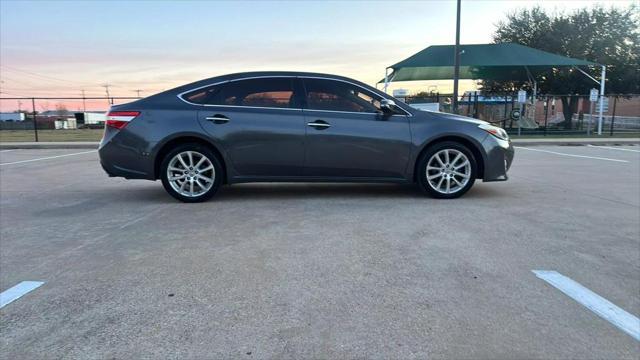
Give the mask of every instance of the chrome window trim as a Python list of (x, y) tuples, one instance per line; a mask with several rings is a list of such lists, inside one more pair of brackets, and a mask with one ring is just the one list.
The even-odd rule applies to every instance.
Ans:
[[(226, 105), (204, 104), (199, 104), (188, 101), (183, 98), (184, 94), (188, 93), (209, 87), (236, 81), (267, 78), (288, 78), (311, 79), (315, 79), (339, 81), (353, 85), (368, 92), (373, 92), (368, 89), (355, 83), (345, 80), (326, 77), (313, 76), (281, 75), (266, 75), (262, 76), (255, 76), (232, 79), (209, 84), (188, 90), (177, 94), (177, 97), (184, 102), (191, 105), (209, 107), (220, 107), (243, 108), (266, 109), (289, 110), (312, 111), (320, 111), (338, 113), (361, 114), (365, 114), (370, 115), (379, 113), (373, 112), (358, 112), (348, 111), (326, 110), (315, 109), (297, 108), (264, 107), (254, 106)], [(397, 107), (405, 113), (405, 115), (399, 114), (395, 114), (390, 116), (406, 116), (411, 117), (414, 115), (400, 107)], [(374, 92), (376, 94), (387, 100), (393, 100), (379, 94)]]
[[(371, 115), (377, 115), (380, 113), (374, 112), (357, 112), (343, 111), (329, 110), (309, 109), (303, 109), (302, 108), (303, 112), (309, 111), (316, 112), (320, 112), (341, 113), (356, 114)], [(392, 116), (407, 116), (409, 115), (396, 114), (390, 115)]]

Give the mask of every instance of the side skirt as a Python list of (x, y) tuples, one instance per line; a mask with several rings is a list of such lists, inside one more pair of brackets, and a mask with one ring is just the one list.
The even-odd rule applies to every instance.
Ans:
[(403, 178), (377, 177), (309, 177), (303, 176), (287, 177), (273, 176), (275, 177), (253, 176), (236, 176), (229, 179), (229, 184), (238, 183), (263, 182), (311, 182), (344, 183), (389, 183), (408, 184), (413, 182)]

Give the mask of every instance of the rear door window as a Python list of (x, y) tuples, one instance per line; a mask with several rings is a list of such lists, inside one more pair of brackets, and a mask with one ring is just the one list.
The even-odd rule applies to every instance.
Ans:
[(279, 78), (261, 78), (233, 81), (217, 85), (210, 88), (198, 90), (185, 95), (185, 100), (199, 104), (214, 105), (221, 105), (245, 107), (292, 108), (300, 108), (294, 92), (294, 78)]

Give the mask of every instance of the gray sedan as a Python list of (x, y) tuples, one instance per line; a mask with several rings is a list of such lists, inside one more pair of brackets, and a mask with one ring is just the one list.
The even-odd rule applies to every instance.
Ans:
[(505, 131), (486, 122), (455, 115), (417, 110), (364, 83), (336, 75), (294, 72), (255, 72), (233, 74), (203, 80), (160, 93), (131, 103), (114, 106), (110, 109), (99, 151), (101, 163), (108, 175), (134, 179), (161, 180), (167, 192), (177, 199), (186, 202), (199, 202), (211, 198), (222, 184), (249, 182), (374, 182), (417, 183), (424, 192), (436, 198), (456, 198), (466, 193), (478, 178), (484, 181), (505, 181), (514, 155), (513, 148)]

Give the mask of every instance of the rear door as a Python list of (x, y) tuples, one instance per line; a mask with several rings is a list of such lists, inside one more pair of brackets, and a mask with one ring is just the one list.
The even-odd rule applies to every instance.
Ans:
[(410, 154), (411, 138), (407, 114), (389, 115), (383, 114), (379, 107), (381, 97), (355, 84), (339, 80), (315, 78), (302, 78), (306, 92), (304, 114), (306, 126), (305, 166), (303, 175), (313, 177), (358, 178), (404, 178)]
[(304, 158), (304, 139), (305, 133), (304, 118), (295, 89), (297, 81), (294, 77), (263, 77), (247, 79), (234, 80), (186, 95), (186, 101), (200, 101), (204, 105), (198, 113), (199, 121), (206, 132), (224, 147), (233, 167), (232, 177), (238, 180), (256, 178), (300, 176)]

